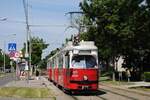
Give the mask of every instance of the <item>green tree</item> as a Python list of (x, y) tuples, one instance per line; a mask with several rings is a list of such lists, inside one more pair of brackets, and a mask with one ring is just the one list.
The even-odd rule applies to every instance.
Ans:
[[(44, 40), (38, 37), (32, 37), (31, 40), (31, 64), (34, 65), (39, 65), (37, 64), (41, 61), (42, 55), (42, 50), (46, 49), (48, 45), (48, 44), (45, 43)], [(24, 55), (25, 53), (25, 44), (23, 49), (22, 50)], [(29, 42), (28, 41), (28, 46), (29, 46)], [(29, 47), (28, 48), (29, 51)]]
[(0, 67), (2, 67), (3, 63), (3, 56), (0, 48)]
[(44, 69), (48, 68), (47, 67), (47, 63), (46, 59), (42, 59), (38, 64), (39, 68)]
[[(0, 67), (3, 67), (4, 63), (4, 51), (3, 53), (2, 49), (0, 49)], [(10, 59), (8, 55), (6, 53), (5, 56), (5, 64), (6, 68), (10, 68)]]
[(88, 37), (87, 40), (91, 40), (95, 41), (95, 42), (99, 49), (98, 48), (99, 56), (100, 60), (103, 60), (107, 62), (113, 62), (113, 66), (115, 66), (114, 63), (120, 55), (124, 56), (125, 62), (125, 67), (131, 68), (132, 67), (136, 68), (140, 68), (141, 71), (144, 65), (144, 64), (148, 64), (149, 57), (150, 55), (150, 25), (150, 6), (149, 0), (97, 0), (85, 0), (79, 4), (84, 13), (86, 20), (85, 26), (86, 24), (87, 26), (88, 32), (87, 32), (85, 37)]

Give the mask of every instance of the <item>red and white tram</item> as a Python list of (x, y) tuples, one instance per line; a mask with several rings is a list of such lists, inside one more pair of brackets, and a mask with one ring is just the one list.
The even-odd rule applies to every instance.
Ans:
[(47, 66), (49, 76), (49, 80), (53, 82), (58, 86), (60, 86), (64, 89), (62, 90), (77, 91), (84, 91), (82, 90), (96, 91), (98, 88), (98, 81), (99, 77), (98, 66), (98, 57), (97, 48), (92, 41), (81, 41), (78, 46), (74, 46), (72, 42), (68, 42), (61, 50), (52, 57), (48, 59)]

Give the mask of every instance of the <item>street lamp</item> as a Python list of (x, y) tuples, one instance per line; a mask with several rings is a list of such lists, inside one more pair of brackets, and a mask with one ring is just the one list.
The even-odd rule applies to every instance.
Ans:
[(0, 17), (0, 21), (6, 21), (7, 19), (8, 18), (4, 18)]

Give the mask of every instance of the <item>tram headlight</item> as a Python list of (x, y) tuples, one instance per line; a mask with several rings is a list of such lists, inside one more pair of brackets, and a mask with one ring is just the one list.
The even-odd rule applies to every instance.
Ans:
[(88, 78), (85, 74), (83, 77), (83, 80), (87, 81), (88, 79)]
[(97, 55), (97, 51), (91, 51), (91, 54), (96, 55)]
[(75, 54), (78, 54), (79, 52), (79, 50), (73, 50), (74, 55)]

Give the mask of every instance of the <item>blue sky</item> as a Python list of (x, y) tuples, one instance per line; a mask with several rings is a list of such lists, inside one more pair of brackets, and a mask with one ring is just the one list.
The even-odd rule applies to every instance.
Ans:
[[(23, 44), (26, 40), (26, 25), (23, 23), (21, 23), (25, 21), (25, 19), (23, 5), (23, 4), (22, 0), (0, 0), (0, 19), (4, 18), (8, 18), (7, 19), (6, 21), (0, 21), (0, 48), (4, 48), (4, 41), (6, 42), (5, 47), (6, 52), (7, 50), (7, 44), (10, 42), (16, 42), (17, 44), (17, 49), (20, 50), (23, 46)], [(29, 24), (40, 25), (65, 25), (63, 24), (69, 25), (69, 15), (65, 17), (65, 13), (72, 11), (78, 11), (80, 10), (79, 6), (79, 2), (82, 0), (28, 0), (29, 4)], [(66, 31), (64, 30), (68, 27), (54, 27), (50, 26), (52, 27), (29, 27), (31, 28), (32, 36), (37, 36), (42, 38), (47, 42), (45, 43), (49, 43), (51, 45), (47, 48), (49, 49), (44, 50), (44, 55), (45, 55), (57, 47), (60, 47), (61, 45), (65, 40), (65, 38), (70, 37), (72, 33), (73, 34), (77, 33), (77, 30), (75, 29), (69, 29)], [(16, 36), (12, 36), (12, 34), (16, 34)]]

